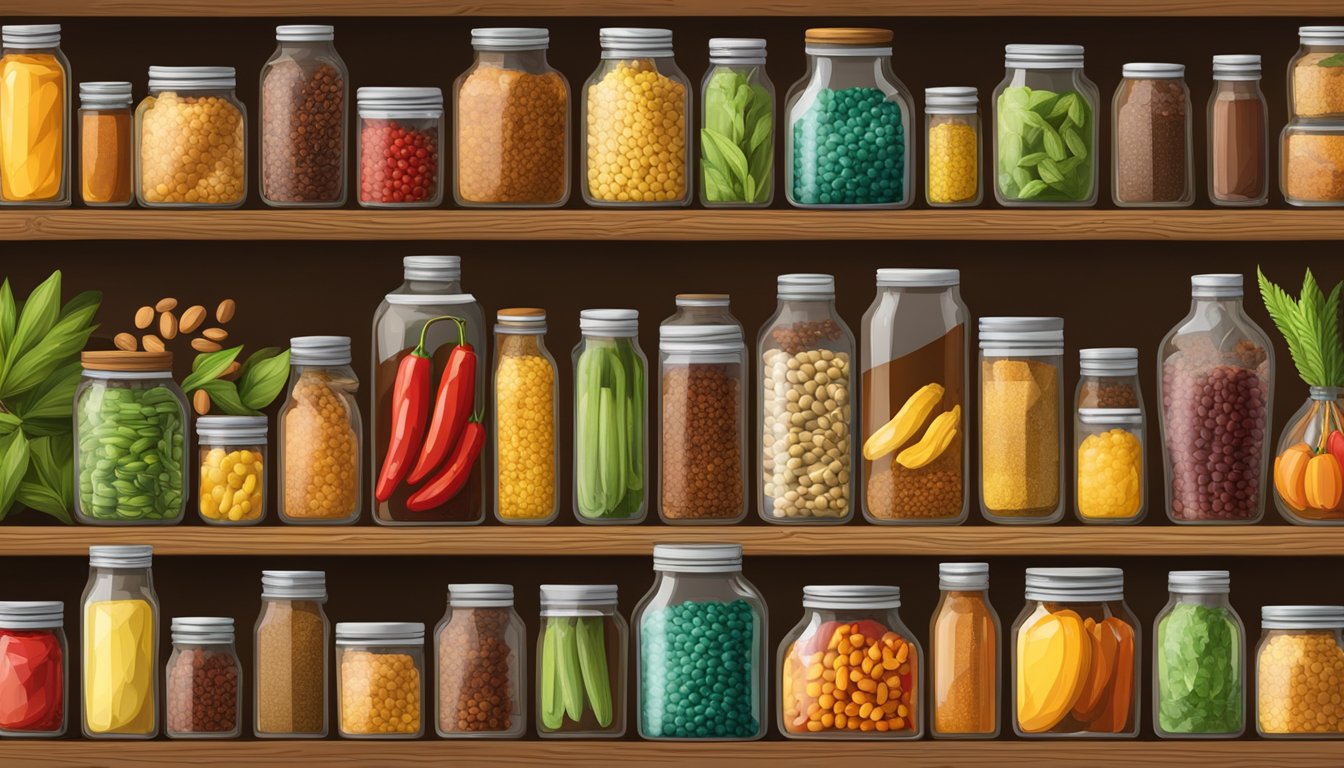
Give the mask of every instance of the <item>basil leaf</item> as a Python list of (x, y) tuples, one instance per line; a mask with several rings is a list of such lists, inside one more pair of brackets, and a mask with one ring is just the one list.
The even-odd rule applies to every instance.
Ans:
[(1329, 68), (1344, 67), (1344, 53), (1337, 53), (1333, 55), (1321, 60), (1317, 64), (1317, 66)]
[(0, 367), (2, 367), (5, 354), (11, 343), (15, 332), (17, 319), (17, 309), (9, 280), (5, 279), (0, 286)]
[(1072, 124), (1066, 123), (1060, 131), (1061, 136), (1068, 149), (1074, 157), (1082, 159), (1088, 156), (1086, 144), (1078, 133), (1076, 129)]
[(1036, 197), (1047, 189), (1049, 185), (1039, 180), (1032, 180), (1021, 188), (1018, 195), (1019, 199), (1031, 199)]
[(61, 308), (60, 317), (66, 317), (70, 315), (87, 309), (91, 309), (95, 312), (101, 303), (102, 295), (100, 291), (84, 291), (74, 297)]
[(71, 515), (73, 508), (73, 439), (68, 433), (59, 437), (44, 437), (29, 441), (29, 467), (16, 492), (16, 500), (25, 506), (49, 515), (67, 524), (74, 524)]
[(717, 202), (732, 201), (739, 199), (730, 181), (716, 168), (705, 165), (704, 170), (706, 185), (706, 193), (707, 199)]
[(21, 427), (22, 421), (19, 417), (12, 413), (0, 411), (0, 436), (8, 435)]
[(1016, 186), (1020, 189), (1025, 187), (1034, 180), (1030, 172), (1022, 168), (1014, 168), (1010, 175)]
[[(99, 305), (85, 302), (74, 307), (70, 313), (57, 319), (44, 333), (38, 342), (17, 358), (11, 357), (7, 360), (8, 365), (0, 391), (5, 398), (21, 394), (35, 387), (60, 366), (79, 354), (97, 326), (91, 323)], [(16, 336), (15, 352), (19, 349)]]
[(724, 162), (723, 166), (732, 174), (737, 183), (744, 186), (748, 174), (747, 161), (745, 155), (741, 149), (726, 137), (716, 132), (707, 129), (702, 132), (702, 136), (717, 149)]
[(1054, 161), (1047, 157), (1041, 161), (1036, 168), (1041, 180), (1052, 186), (1063, 182), (1065, 178), (1056, 166)]
[(1049, 90), (1039, 89), (1031, 92), (1026, 105), (1027, 109), (1043, 116), (1049, 113), (1059, 95)]
[(13, 404), (13, 410), (21, 416), (25, 422), (36, 419), (68, 419), (72, 416), (74, 396), (80, 377), (82, 365), (78, 362), (71, 362), (50, 373), (46, 378)]
[(1005, 89), (1001, 97), (1004, 103), (1019, 110), (1026, 108), (1030, 101), (1032, 89), (1025, 86), (1019, 87), (1012, 87)]
[(1082, 98), (1075, 95), (1068, 109), (1068, 118), (1080, 129), (1085, 127), (1090, 113), (1090, 108)]
[(202, 388), (205, 383), (215, 380), (233, 363), (242, 350), (242, 346), (210, 352), (198, 356), (192, 372), (181, 384), (183, 391), (189, 394), (195, 390)]
[(256, 411), (248, 408), (244, 405), (234, 382), (218, 379), (214, 379), (202, 383), (198, 388), (207, 391), (213, 404), (219, 408), (226, 415), (248, 416), (259, 415)]
[(261, 348), (250, 354), (242, 364), (238, 372), (238, 380), (244, 379), (247, 375), (249, 369), (264, 360), (275, 357), (283, 352), (288, 352), (284, 348), (272, 346)]
[(1016, 163), (1017, 167), (1024, 168), (1030, 168), (1035, 166), (1048, 157), (1045, 152), (1035, 152), (1024, 156)]
[(1063, 142), (1058, 132), (1047, 124), (1043, 131), (1043, 146), (1046, 153), (1052, 161), (1063, 161), (1068, 155)]
[(1052, 119), (1067, 115), (1078, 97), (1075, 93), (1070, 92), (1061, 97), (1054, 105), (1047, 117)]
[(0, 520), (6, 515), (14, 501), (19, 485), (27, 470), (29, 462), (29, 446), (28, 441), (21, 431), (15, 431), (0, 440)]
[(744, 190), (744, 199), (748, 201), (754, 201), (758, 190), (754, 180), (749, 173), (745, 179)]
[(59, 318), (61, 273), (58, 269), (31, 292), (23, 305), (18, 317), (11, 350), (6, 361), (7, 367), (11, 367), (16, 359), (37, 345)]
[(245, 407), (259, 411), (270, 405), (280, 393), (288, 379), (290, 364), (290, 353), (287, 349), (281, 354), (266, 358), (250, 366), (246, 372), (239, 377), (238, 391), (242, 403)]

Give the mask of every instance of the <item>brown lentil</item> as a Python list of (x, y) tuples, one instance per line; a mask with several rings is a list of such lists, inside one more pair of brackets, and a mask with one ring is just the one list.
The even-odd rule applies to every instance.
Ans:
[(450, 620), (440, 633), (438, 644), (438, 708), (439, 730), (445, 733), (507, 731), (513, 727), (514, 697), (519, 681), (512, 679), (516, 658), (507, 638), (510, 617), (508, 608), (454, 608)]
[(662, 377), (662, 516), (668, 519), (728, 519), (740, 517), (744, 512), (742, 464), (740, 367), (734, 364), (693, 364), (668, 366)]
[(1107, 409), (1139, 407), (1138, 394), (1131, 383), (1125, 380), (1114, 381), (1109, 377), (1084, 377), (1080, 390), (1077, 406), (1081, 408), (1103, 408)]
[(463, 201), (477, 203), (549, 204), (562, 202), (566, 194), (569, 98), (568, 88), (562, 76), (553, 71), (538, 74), (480, 64), (463, 79), (457, 96), (457, 193)]
[(311, 70), (295, 59), (280, 59), (271, 65), (262, 84), (261, 173), (262, 193), (267, 201), (283, 203), (337, 203), (344, 199), (346, 86), (340, 71), (328, 63), (320, 63)]
[(284, 491), (282, 515), (293, 518), (348, 518), (359, 510), (359, 444), (352, 422), (348, 392), (353, 389), (353, 383), (335, 379), (328, 371), (305, 370), (293, 387), (292, 406), (284, 413), (282, 446)]
[(939, 457), (926, 466), (916, 470), (909, 469), (891, 459), (886, 469), (878, 471), (870, 478), (867, 491), (868, 510), (872, 516), (881, 519), (930, 519), (956, 517), (962, 513), (962, 433), (960, 429), (952, 441)]
[(230, 734), (238, 728), (239, 695), (238, 682), (239, 671), (236, 656), (229, 650), (206, 646), (178, 649), (173, 653), (167, 671), (167, 730), (171, 733), (211, 733)]
[(321, 734), (326, 732), (326, 666), (327, 628), (318, 603), (311, 601), (267, 600), (256, 632), (256, 714), (257, 732), (272, 735), (295, 734)]

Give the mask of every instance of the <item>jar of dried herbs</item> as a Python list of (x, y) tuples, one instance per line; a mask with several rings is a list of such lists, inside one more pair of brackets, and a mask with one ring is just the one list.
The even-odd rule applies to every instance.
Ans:
[(1162, 738), (1239, 737), (1245, 729), (1244, 685), (1246, 670), (1244, 625), (1229, 601), (1230, 576), (1228, 571), (1171, 571), (1169, 575), (1169, 601), (1157, 617), (1153, 670), (1154, 702), (1154, 731)]

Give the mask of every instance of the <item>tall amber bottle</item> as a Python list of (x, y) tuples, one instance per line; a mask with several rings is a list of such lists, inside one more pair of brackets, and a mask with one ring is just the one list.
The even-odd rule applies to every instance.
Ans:
[(999, 619), (988, 599), (988, 565), (984, 563), (944, 563), (939, 566), (940, 600), (933, 617), (930, 630), (932, 731), (934, 738), (986, 739), (998, 737), (1000, 729), (999, 703), (1001, 680), (999, 657), (1001, 632)]

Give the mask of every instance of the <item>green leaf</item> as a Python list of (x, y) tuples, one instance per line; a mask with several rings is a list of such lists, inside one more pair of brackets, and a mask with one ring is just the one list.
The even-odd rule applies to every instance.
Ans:
[(718, 202), (734, 201), (741, 198), (734, 192), (731, 182), (716, 168), (705, 165), (704, 174), (706, 185), (706, 195), (708, 200)]
[(72, 524), (73, 500), (73, 462), (72, 437), (67, 434), (59, 437), (45, 437), (29, 441), (29, 466), (16, 494), (17, 501), (25, 506), (49, 515), (67, 524)]
[(1070, 92), (1061, 97), (1054, 105), (1047, 117), (1053, 119), (1067, 115), (1079, 97), (1075, 93)]
[(288, 352), (285, 348), (273, 346), (259, 348), (249, 355), (242, 364), (238, 372), (238, 380), (245, 378), (250, 368), (262, 361), (276, 356), (284, 352)]
[(29, 446), (27, 438), (18, 430), (0, 439), (0, 519), (7, 513), (14, 501), (19, 485), (27, 471), (29, 460)]
[(1344, 67), (1344, 53), (1338, 53), (1321, 60), (1317, 64), (1317, 66), (1331, 68), (1340, 67)]
[(202, 387), (205, 383), (218, 379), (235, 360), (242, 351), (242, 346), (235, 347), (198, 355), (196, 363), (192, 372), (182, 383), (182, 388), (185, 393), (189, 394)]
[(250, 366), (239, 378), (238, 392), (243, 405), (248, 408), (259, 411), (270, 405), (281, 392), (288, 378), (290, 365), (290, 352), (287, 350), (279, 355), (266, 358)]
[[(98, 304), (85, 302), (74, 303), (69, 313), (62, 316), (49, 327), (37, 344), (33, 345), (16, 360), (12, 357), (7, 359), (7, 368), (0, 389), (0, 397), (12, 397), (34, 388), (60, 366), (75, 358), (87, 343), (97, 326), (91, 323), (98, 308)], [(19, 350), (18, 337), (16, 333), (15, 351)], [(20, 328), (24, 324), (21, 315)]]
[(1086, 126), (1090, 112), (1090, 107), (1084, 99), (1076, 95), (1068, 107), (1068, 115), (1069, 119), (1077, 127), (1081, 129)]
[(1313, 354), (1310, 325), (1301, 315), (1299, 304), (1295, 301), (1281, 288), (1270, 281), (1257, 266), (1257, 276), (1262, 298), (1268, 313), (1285, 340), (1299, 375), (1310, 386), (1326, 386), (1322, 371), (1317, 368), (1319, 361)]
[(84, 291), (74, 297), (61, 308), (60, 317), (67, 317), (78, 312), (82, 313), (88, 310), (93, 310), (87, 314), (91, 317), (101, 305), (102, 294), (98, 291)]
[(1064, 175), (1060, 172), (1053, 160), (1046, 158), (1041, 161), (1036, 168), (1041, 180), (1048, 184), (1053, 186), (1062, 183), (1065, 179)]
[(60, 295), (61, 273), (57, 270), (33, 290), (18, 313), (12, 340), (6, 346), (6, 353), (0, 371), (0, 397), (11, 396), (18, 393), (5, 386), (11, 371), (28, 351), (36, 347), (60, 317)]
[(1029, 168), (1034, 167), (1043, 160), (1049, 158), (1045, 152), (1035, 152), (1024, 156), (1017, 162), (1017, 166), (1021, 168)]
[(203, 382), (199, 387), (207, 392), (213, 404), (221, 410), (224, 414), (244, 416), (259, 415), (257, 411), (246, 407), (242, 401), (237, 388), (234, 382), (218, 379)]
[(1045, 182), (1038, 180), (1032, 180), (1021, 188), (1018, 195), (1019, 199), (1031, 199), (1036, 197), (1046, 190), (1048, 186)]
[(1031, 92), (1026, 107), (1027, 109), (1042, 116), (1048, 115), (1059, 95), (1049, 90), (1039, 89)]
[(1060, 134), (1069, 151), (1073, 156), (1084, 160), (1088, 155), (1086, 144), (1075, 128), (1071, 123), (1066, 123), (1060, 130)]
[(1001, 96), (1003, 103), (1017, 109), (1026, 109), (1031, 97), (1032, 89), (1024, 86), (1006, 88)]
[(0, 436), (4, 436), (9, 434), (20, 428), (22, 421), (19, 417), (10, 412), (0, 411)]
[(749, 138), (747, 145), (747, 152), (753, 152), (768, 141), (771, 137), (773, 130), (773, 125), (771, 120), (761, 120), (755, 122), (752, 134)]
[(0, 286), (0, 368), (2, 368), (6, 353), (12, 341), (16, 329), (17, 317), (17, 309), (9, 280), (5, 279)]
[(1325, 335), (1323, 346), (1326, 357), (1326, 373), (1331, 386), (1344, 386), (1344, 333), (1341, 328), (1341, 291), (1344, 287), (1344, 281), (1335, 285), (1326, 300), (1323, 315)]
[(1011, 176), (1019, 191), (1035, 180), (1029, 171), (1023, 168), (1014, 168), (1011, 172)]
[(702, 138), (715, 147), (724, 161), (724, 166), (738, 184), (744, 186), (748, 172), (746, 156), (740, 148), (726, 137), (712, 130), (706, 129), (702, 131)]
[(1049, 158), (1055, 161), (1063, 161), (1068, 155), (1065, 146), (1059, 134), (1053, 127), (1047, 124), (1043, 131), (1043, 147)]
[(78, 361), (68, 363), (58, 368), (14, 403), (14, 409), (25, 421), (43, 419), (70, 419), (72, 414), (74, 395), (80, 378), (82, 366)]

